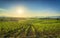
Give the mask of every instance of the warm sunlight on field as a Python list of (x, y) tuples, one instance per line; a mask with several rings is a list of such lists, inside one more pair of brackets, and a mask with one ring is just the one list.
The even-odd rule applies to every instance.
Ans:
[(34, 1), (30, 0), (0, 0), (0, 38), (60, 38), (60, 1), (56, 0), (34, 0), (36, 1), (32, 0)]

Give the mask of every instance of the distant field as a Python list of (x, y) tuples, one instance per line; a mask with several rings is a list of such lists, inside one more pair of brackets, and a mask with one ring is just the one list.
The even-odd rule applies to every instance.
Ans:
[(18, 18), (11, 19), (13, 18), (0, 18), (0, 38), (60, 38), (60, 19), (47, 19), (41, 18), (43, 19), (35, 18), (29, 18), (23, 19), (25, 18), (21, 19), (21, 18), (16, 19)]

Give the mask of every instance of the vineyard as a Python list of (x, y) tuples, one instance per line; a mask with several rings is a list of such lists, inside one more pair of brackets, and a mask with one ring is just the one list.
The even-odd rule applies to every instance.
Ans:
[(14, 21), (3, 21), (5, 20), (1, 21), (0, 19), (0, 38), (60, 38), (60, 19), (43, 19), (35, 18), (33, 19), (26, 19)]

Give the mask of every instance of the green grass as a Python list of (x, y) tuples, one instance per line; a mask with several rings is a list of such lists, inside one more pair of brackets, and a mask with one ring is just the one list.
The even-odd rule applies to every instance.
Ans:
[[(10, 35), (9, 34), (11, 34), (11, 35), (15, 35), (17, 37), (17, 35), (20, 36), (20, 34), (25, 34), (25, 35), (22, 36), (29, 36), (29, 34), (32, 34), (35, 35), (35, 37), (33, 36), (34, 38), (36, 37), (36, 38), (40, 38), (41, 37), (41, 38), (60, 38), (60, 20), (56, 20), (56, 19), (48, 19), (47, 21), (46, 19), (43, 20), (42, 19), (33, 19), (33, 20), (19, 20), (19, 21), (0, 21), (0, 37), (4, 37), (6, 33), (6, 36), (9, 36), (10, 37)], [(15, 31), (17, 31), (15, 32)], [(31, 31), (31, 33), (30, 32)], [(11, 33), (11, 32), (13, 32)], [(26, 32), (24, 33), (24, 32)], [(10, 33), (8, 34), (8, 33)], [(22, 27), (22, 28), (21, 27)], [(27, 34), (27, 35), (26, 34)]]

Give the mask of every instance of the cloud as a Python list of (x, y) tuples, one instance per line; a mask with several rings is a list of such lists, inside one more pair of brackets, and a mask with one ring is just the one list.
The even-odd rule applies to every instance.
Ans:
[(5, 9), (0, 8), (0, 14), (2, 13), (6, 13), (9, 12)]

